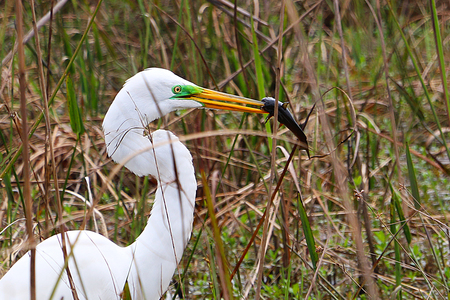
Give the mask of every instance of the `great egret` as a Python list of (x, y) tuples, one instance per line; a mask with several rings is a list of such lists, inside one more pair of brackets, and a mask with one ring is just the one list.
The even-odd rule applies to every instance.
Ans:
[[(40, 243), (36, 248), (36, 295), (38, 300), (61, 299), (73, 299), (65, 266), (68, 266), (79, 299), (101, 300), (119, 299), (127, 282), (132, 299), (159, 299), (167, 289), (171, 279), (191, 234), (193, 219), (194, 203), (197, 185), (190, 151), (169, 131), (159, 130), (149, 134), (146, 127), (150, 122), (178, 109), (206, 107), (210, 108), (262, 113), (262, 102), (205, 89), (179, 77), (165, 69), (151, 68), (137, 74), (127, 81), (111, 105), (104, 119), (103, 126), (108, 153), (117, 163), (122, 163), (131, 171), (140, 176), (150, 175), (156, 178), (158, 183), (154, 205), (146, 227), (134, 243), (127, 247), (120, 247), (103, 236), (87, 230), (65, 232), (69, 262), (65, 262), (61, 248), (61, 234), (56, 235)], [(0, 299), (10, 300), (30, 299), (30, 254), (26, 253), (0, 281)], [(246, 107), (232, 103), (256, 105), (260, 108)]]

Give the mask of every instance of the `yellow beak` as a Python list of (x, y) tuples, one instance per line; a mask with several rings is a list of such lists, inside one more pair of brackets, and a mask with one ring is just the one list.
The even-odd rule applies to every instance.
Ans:
[[(215, 109), (218, 109), (236, 111), (254, 113), (269, 113), (261, 109), (264, 103), (260, 101), (242, 97), (228, 94), (207, 89), (203, 88), (202, 92), (190, 96), (189, 98), (198, 102), (204, 104), (204, 107)], [(256, 106), (260, 107), (258, 108), (243, 106), (245, 104)], [(232, 104), (237, 103), (239, 104)]]

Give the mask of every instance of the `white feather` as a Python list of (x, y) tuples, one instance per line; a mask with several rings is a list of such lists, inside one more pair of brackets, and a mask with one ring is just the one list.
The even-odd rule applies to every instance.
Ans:
[[(108, 153), (116, 162), (121, 163), (132, 156), (124, 165), (139, 176), (150, 175), (156, 178), (158, 182), (154, 205), (146, 227), (134, 243), (127, 247), (120, 247), (99, 234), (89, 231), (70, 231), (66, 233), (68, 238), (67, 245), (69, 260), (69, 267), (79, 299), (98, 299), (107, 300), (119, 299), (127, 280), (133, 300), (148, 300), (159, 299), (166, 290), (191, 235), (197, 183), (194, 172), (191, 155), (186, 147), (169, 131), (159, 130), (150, 135), (144, 134), (144, 128), (152, 121), (176, 109), (184, 108), (201, 107), (199, 103), (189, 100), (172, 100), (172, 87), (179, 84), (193, 84), (164, 69), (151, 68), (139, 73), (127, 81), (116, 97), (104, 119), (103, 126)], [(73, 299), (64, 264), (64, 260), (61, 248), (61, 235), (57, 234), (36, 246), (36, 295), (38, 300), (59, 299)], [(0, 299), (30, 299), (30, 254), (26, 253), (0, 281)]]

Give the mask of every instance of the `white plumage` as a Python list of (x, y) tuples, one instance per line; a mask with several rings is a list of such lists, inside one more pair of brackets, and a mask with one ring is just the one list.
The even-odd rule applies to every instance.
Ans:
[[(103, 126), (108, 154), (118, 163), (122, 163), (131, 171), (140, 176), (150, 175), (156, 178), (158, 182), (154, 205), (146, 227), (134, 243), (127, 247), (120, 247), (103, 236), (87, 230), (66, 232), (68, 238), (67, 245), (69, 260), (68, 264), (79, 299), (96, 299), (108, 300), (119, 299), (127, 281), (133, 299), (151, 300), (160, 298), (166, 290), (191, 235), (197, 183), (194, 172), (191, 155), (186, 147), (169, 131), (159, 130), (149, 134), (145, 128), (150, 122), (175, 110), (184, 108), (209, 107), (211, 100), (205, 105), (200, 98), (203, 92), (177, 98), (174, 92), (174, 86), (189, 86), (203, 90), (192, 83), (183, 79), (164, 69), (151, 68), (137, 74), (127, 81), (111, 105), (104, 119)], [(64, 264), (63, 254), (61, 248), (61, 235), (59, 234), (40, 243), (36, 248), (36, 295), (38, 300), (59, 299), (73, 299)], [(11, 299), (18, 300), (30, 298), (30, 254), (26, 253), (0, 281), (0, 299)], [(250, 100), (237, 100), (230, 95), (219, 93), (220, 100), (254, 104), (259, 102)], [(236, 107), (220, 107), (224, 102), (218, 102), (210, 107), (237, 110)], [(209, 98), (214, 91), (206, 90)]]

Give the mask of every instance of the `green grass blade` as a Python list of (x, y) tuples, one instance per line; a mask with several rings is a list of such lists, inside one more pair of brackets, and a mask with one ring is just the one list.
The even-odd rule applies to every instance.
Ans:
[(420, 209), (421, 207), (421, 203), (420, 196), (419, 192), (415, 169), (412, 161), (411, 154), (409, 148), (409, 143), (406, 143), (406, 155), (408, 171), (409, 179), (410, 180), (411, 192), (414, 199), (414, 205), (416, 209)]
[[(259, 51), (257, 36), (255, 31), (253, 18), (251, 18), (251, 22), (253, 49), (254, 61), (255, 65), (255, 69), (257, 81), (257, 86), (259, 99), (265, 98), (265, 92), (264, 75), (262, 70), (262, 66), (261, 57)], [(269, 122), (265, 122), (265, 127), (268, 134), (270, 136), (272, 132), (271, 127)], [(272, 138), (268, 137), (268, 142), (269, 150), (272, 151)]]
[[(397, 284), (396, 291), (398, 288), (397, 299), (397, 300), (401, 300), (402, 298), (401, 281), (402, 283), (402, 270), (400, 262), (401, 262), (401, 251), (400, 246), (396, 238), (393, 242), (394, 243), (395, 263), (395, 267), (394, 274), (395, 272), (396, 286)], [(395, 211), (397, 207), (395, 196), (391, 198), (390, 209), (390, 219), (391, 217), (390, 224), (390, 230), (393, 235), (397, 234), (396, 215)]]
[(299, 193), (298, 193), (297, 197), (298, 207), (299, 216), (301, 220), (304, 233), (307, 245), (310, 255), (311, 259), (314, 269), (316, 269), (318, 260), (318, 255), (316, 251), (315, 242), (315, 241), (311, 228), (306, 211), (304, 207), (303, 202)]
[(148, 67), (148, 49), (149, 49), (151, 29), (149, 17), (147, 16), (151, 13), (145, 8), (144, 1), (140, 0), (138, 0), (138, 5), (144, 20), (145, 28), (144, 37), (142, 41), (141, 58), (142, 56), (142, 66), (144, 69)]
[(410, 229), (408, 224), (406, 221), (403, 210), (401, 204), (400, 196), (398, 195), (397, 191), (395, 191), (391, 183), (390, 181), (389, 184), (391, 190), (393, 201), (394, 202), (398, 217), (406, 239), (409, 245), (411, 243), (412, 239), (412, 237)]
[(448, 94), (448, 85), (447, 80), (445, 63), (444, 59), (445, 59), (444, 53), (442, 45), (443, 45), (440, 29), (435, 0), (430, 0), (431, 8), (433, 29), (435, 38), (435, 42), (437, 50), (437, 53), (439, 60), (440, 73), (442, 82), (445, 100), (447, 111), (447, 115), (449, 121), (450, 119), (450, 100)]
[(257, 82), (258, 95), (261, 100), (265, 95), (264, 78), (262, 68), (261, 57), (259, 51), (257, 36), (255, 32), (253, 17), (251, 20), (252, 37), (253, 45), (253, 51), (255, 67)]
[(96, 24), (97, 23), (93, 23), (92, 29), (93, 31), (94, 39), (94, 43), (95, 55), (98, 62), (102, 62), (103, 61), (103, 57), (102, 50), (100, 43), (100, 36), (98, 28)]
[(82, 119), (79, 107), (76, 98), (76, 93), (73, 84), (73, 82), (70, 75), (66, 78), (67, 97), (69, 114), (70, 122), (71, 127), (74, 133), (76, 133), (78, 137), (79, 136), (84, 133), (84, 128)]
[[(64, 48), (65, 53), (67, 57), (74, 57), (73, 54), (72, 48), (70, 44), (70, 38), (65, 29), (62, 25), (61, 28), (61, 37), (63, 42)], [(67, 65), (68, 69), (68, 73), (70, 73), (74, 74), (75, 72), (75, 65), (70, 63)], [(82, 44), (82, 41), (80, 41), (80, 44)]]
[[(175, 66), (175, 62), (177, 57), (177, 53), (179, 46), (179, 39), (181, 31), (181, 30), (180, 26), (177, 26), (175, 38), (172, 48), (172, 57), (170, 65), (170, 69), (173, 70)], [(181, 20), (182, 18), (183, 9), (184, 1), (181, 1), (180, 6), (179, 14), (178, 16), (178, 20)]]
[(232, 285), (230, 277), (230, 273), (228, 267), (225, 253), (225, 249), (222, 240), (220, 229), (218, 225), (215, 213), (211, 195), (206, 176), (203, 170), (201, 172), (203, 187), (204, 194), (205, 196), (212, 227), (213, 227), (213, 233), (214, 239), (218, 252), (218, 257), (221, 261), (221, 265), (217, 266), (220, 272), (221, 278), (226, 286), (222, 286), (222, 289), (228, 289), (228, 299), (233, 299), (233, 292)]

